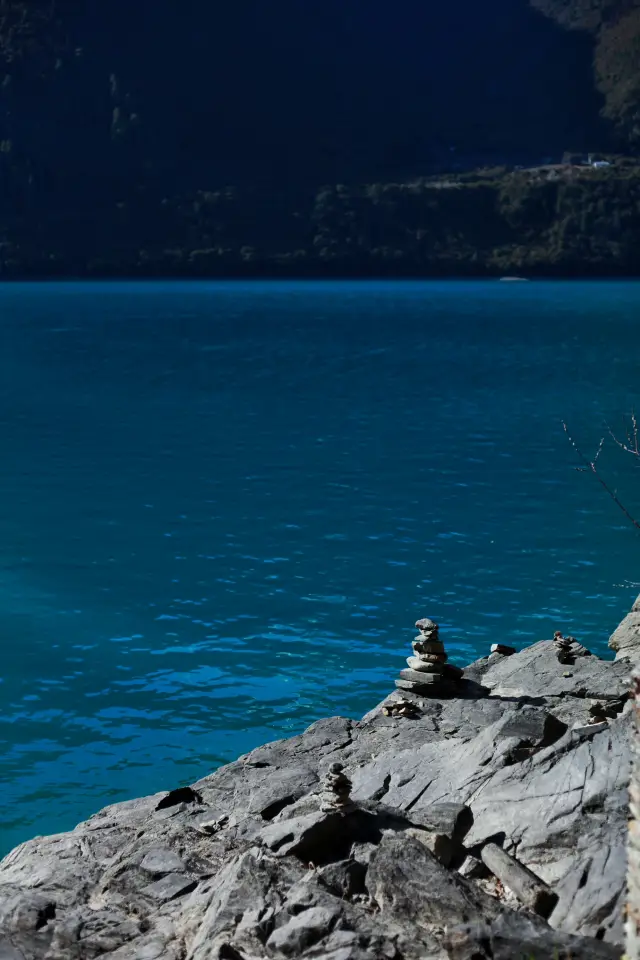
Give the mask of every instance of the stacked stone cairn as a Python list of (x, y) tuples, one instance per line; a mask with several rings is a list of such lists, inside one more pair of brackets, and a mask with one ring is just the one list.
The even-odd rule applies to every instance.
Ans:
[(429, 619), (421, 619), (416, 624), (419, 634), (412, 643), (414, 654), (407, 659), (408, 667), (400, 672), (400, 679), (395, 681), (397, 688), (424, 696), (435, 697), (452, 691), (452, 682), (460, 679), (462, 671), (447, 664), (447, 654), (443, 643), (440, 639), (438, 624)]
[(336, 813), (345, 814), (354, 809), (354, 805), (350, 798), (352, 787), (352, 782), (344, 772), (344, 766), (340, 763), (334, 761), (329, 768), (323, 782), (321, 794), (321, 810), (326, 813)]
[(564, 637), (560, 631), (556, 631), (553, 640), (554, 646), (557, 652), (557, 658), (560, 663), (571, 663), (573, 659), (573, 653), (572, 648), (576, 638), (570, 637)]
[(404, 717), (412, 719), (419, 717), (421, 713), (420, 709), (415, 702), (404, 698), (400, 698), (389, 702), (383, 706), (382, 711), (383, 715), (387, 717)]

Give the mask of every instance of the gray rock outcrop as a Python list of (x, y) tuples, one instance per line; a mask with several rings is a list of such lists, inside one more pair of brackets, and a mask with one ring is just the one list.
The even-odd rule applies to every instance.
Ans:
[(636, 665), (640, 660), (640, 595), (636, 600), (630, 612), (619, 625), (609, 639), (609, 647), (616, 652), (616, 660), (624, 658)]
[(265, 745), (188, 787), (108, 807), (66, 835), (38, 838), (16, 848), (0, 865), (0, 959), (7, 960), (250, 960), (302, 957), (312, 960), (525, 960), (620, 958), (622, 941), (630, 729), (627, 662), (607, 662), (572, 644), (570, 662), (560, 662), (553, 640), (508, 656), (496, 652), (469, 667), (451, 695), (397, 691), (359, 722), (337, 717), (320, 721), (297, 737)]

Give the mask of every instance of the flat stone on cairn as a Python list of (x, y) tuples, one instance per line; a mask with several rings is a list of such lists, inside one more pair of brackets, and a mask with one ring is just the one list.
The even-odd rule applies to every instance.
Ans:
[(423, 696), (437, 696), (442, 693), (449, 693), (452, 688), (452, 681), (456, 681), (462, 676), (462, 671), (447, 664), (447, 655), (444, 645), (439, 636), (439, 626), (433, 621), (426, 618), (416, 621), (416, 627), (420, 632), (413, 642), (413, 656), (407, 658), (408, 669), (403, 669), (400, 673), (400, 679), (395, 681), (397, 687)]

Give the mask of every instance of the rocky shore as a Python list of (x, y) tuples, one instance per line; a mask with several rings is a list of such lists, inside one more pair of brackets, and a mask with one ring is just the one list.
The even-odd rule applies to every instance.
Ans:
[(108, 807), (68, 834), (34, 839), (11, 852), (0, 865), (0, 960), (250, 960), (301, 957), (317, 960), (530, 960), (619, 958), (622, 952), (631, 718), (629, 667), (640, 649), (639, 604), (612, 637), (617, 660), (603, 661), (572, 639), (559, 635), (518, 652), (501, 645), (462, 672), (449, 665), (435, 623), (420, 620), (411, 660), (390, 696), (359, 722), (337, 717), (320, 721), (299, 736), (261, 747), (190, 786)]

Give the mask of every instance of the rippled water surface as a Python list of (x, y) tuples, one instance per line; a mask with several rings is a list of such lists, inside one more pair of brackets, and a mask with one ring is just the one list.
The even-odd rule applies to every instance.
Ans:
[[(639, 540), (590, 477), (579, 474), (559, 421), (565, 417), (590, 453), (607, 419), (616, 422), (637, 401), (640, 286), (632, 284), (210, 284), (17, 285), (0, 287), (0, 643), (0, 846), (3, 850), (35, 834), (67, 829), (108, 802), (192, 781), (265, 740), (289, 735), (327, 714), (361, 715), (389, 690), (413, 636), (412, 621), (425, 614), (440, 620), (455, 662), (466, 663), (498, 640), (522, 645), (564, 628), (603, 654), (608, 634), (632, 601)], [(605, 449), (602, 466), (633, 504), (633, 464)]]

